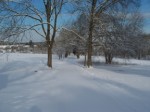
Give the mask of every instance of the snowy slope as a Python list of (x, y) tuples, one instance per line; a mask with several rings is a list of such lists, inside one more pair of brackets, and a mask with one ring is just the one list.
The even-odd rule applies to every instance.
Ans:
[(53, 69), (49, 69), (46, 65), (46, 55), (38, 54), (9, 54), (6, 60), (6, 55), (0, 56), (0, 112), (150, 112), (150, 61), (143, 61), (131, 60), (130, 64), (133, 62), (138, 65), (116, 65), (114, 66), (110, 65), (108, 66), (103, 64), (89, 69), (83, 67), (78, 63), (76, 58), (72, 56), (67, 59), (62, 60), (58, 60), (56, 56), (54, 56), (54, 65)]

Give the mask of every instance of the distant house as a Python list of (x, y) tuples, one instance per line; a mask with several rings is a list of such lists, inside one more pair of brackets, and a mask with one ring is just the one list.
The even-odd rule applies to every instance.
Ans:
[(0, 53), (1, 53), (5, 52), (5, 48), (8, 47), (4, 45), (0, 45)]
[(10, 44), (9, 42), (9, 46), (7, 42), (7, 44), (5, 44), (2, 42), (1, 41), (0, 47), (0, 51), (1, 53), (6, 52), (14, 52), (29, 53), (31, 52), (36, 53), (47, 53), (47, 47), (45, 43), (46, 42), (34, 42), (33, 44), (33, 41), (31, 46), (31, 42), (29, 43), (20, 43)]

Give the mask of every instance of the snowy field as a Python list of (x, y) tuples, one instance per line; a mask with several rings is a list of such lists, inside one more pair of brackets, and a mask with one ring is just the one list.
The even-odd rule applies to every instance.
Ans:
[[(119, 64), (112, 65), (98, 64), (92, 68), (88, 69), (83, 67), (74, 56), (71, 56), (67, 59), (62, 60), (58, 60), (57, 56), (54, 56), (53, 61), (53, 69), (49, 69), (46, 65), (46, 55), (40, 54), (13, 54), (5, 55), (0, 54), (0, 112), (150, 112), (150, 61), (128, 60), (114, 59), (121, 63), (126, 63), (126, 65), (122, 64), (118, 65)], [(96, 60), (104, 61), (103, 58), (96, 58)]]

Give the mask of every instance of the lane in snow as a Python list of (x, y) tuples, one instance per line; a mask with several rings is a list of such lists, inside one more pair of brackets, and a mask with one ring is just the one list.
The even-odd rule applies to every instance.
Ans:
[[(134, 70), (138, 70), (140, 66), (143, 67), (139, 73), (128, 72), (128, 67), (130, 68), (131, 66), (117, 66), (113, 67), (109, 66), (101, 66), (88, 69), (81, 66), (77, 63), (77, 59), (72, 56), (67, 59), (60, 60), (54, 55), (54, 69), (49, 69), (46, 65), (46, 55), (26, 54), (10, 54), (8, 62), (1, 63), (0, 72), (0, 112), (150, 112), (150, 77), (145, 75), (141, 75), (145, 73), (144, 69), (150, 72), (148, 68), (149, 66), (141, 66), (142, 65), (132, 66)], [(122, 71), (118, 71), (121, 69)]]

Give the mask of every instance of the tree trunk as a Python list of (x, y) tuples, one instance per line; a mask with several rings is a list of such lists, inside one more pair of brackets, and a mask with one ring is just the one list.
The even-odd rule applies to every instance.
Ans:
[(96, 6), (97, 0), (92, 0), (92, 5), (90, 18), (89, 27), (89, 31), (88, 44), (88, 51), (87, 64), (88, 67), (92, 66), (92, 39), (93, 35), (91, 34), (93, 34), (94, 22), (94, 14)]
[(89, 42), (88, 51), (87, 61), (87, 65), (88, 67), (92, 66), (92, 46), (91, 42)]
[(52, 48), (50, 47), (48, 47), (48, 62), (47, 63), (48, 67), (51, 67), (52, 69)]
[(67, 58), (69, 54), (69, 52), (67, 50), (65, 53), (65, 58)]
[(112, 63), (113, 55), (111, 52), (107, 52), (103, 53), (105, 54), (105, 63), (107, 64), (111, 64)]
[(112, 62), (112, 57), (113, 57), (111, 53), (109, 53), (108, 56), (108, 63), (111, 64)]
[(138, 60), (142, 59), (141, 58), (141, 51), (139, 49), (138, 54)]
[(108, 64), (108, 59), (106, 51), (104, 54), (105, 54), (105, 63)]
[(80, 53), (78, 51), (77, 53), (77, 59), (81, 58), (80, 57)]
[(86, 53), (83, 55), (85, 55), (84, 66), (86, 66), (86, 61), (87, 61), (86, 57)]

